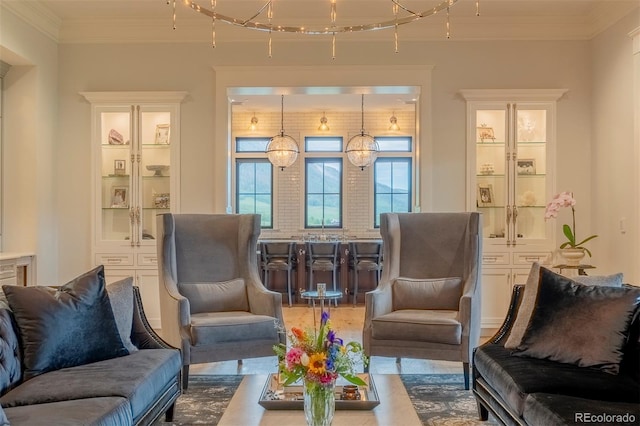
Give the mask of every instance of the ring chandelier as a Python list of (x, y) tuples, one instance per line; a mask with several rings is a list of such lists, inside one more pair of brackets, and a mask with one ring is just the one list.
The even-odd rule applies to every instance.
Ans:
[[(247, 19), (242, 19), (222, 14), (217, 11), (217, 0), (210, 0), (210, 8), (203, 7), (192, 0), (181, 0), (185, 5), (193, 10), (211, 18), (212, 28), (212, 46), (216, 48), (216, 23), (220, 21), (235, 26), (269, 33), (268, 48), (268, 56), (272, 58), (272, 42), (271, 33), (276, 32), (294, 33), (306, 35), (332, 35), (332, 56), (335, 60), (335, 52), (336, 34), (345, 33), (362, 32), (394, 28), (394, 36), (395, 52), (398, 53), (398, 26), (412, 23), (446, 10), (446, 38), (450, 38), (449, 8), (460, 0), (444, 0), (434, 7), (421, 12), (415, 12), (401, 4), (399, 0), (390, 0), (392, 8), (393, 18), (388, 20), (372, 23), (344, 26), (336, 26), (337, 12), (337, 0), (328, 0), (330, 4), (330, 24), (326, 26), (315, 28), (303, 26), (284, 26), (273, 23), (274, 11), (274, 0), (268, 0), (254, 15)], [(167, 0), (167, 4), (172, 4), (173, 10), (173, 28), (176, 29), (176, 4), (179, 0)], [(267, 22), (256, 22), (256, 18), (266, 13)], [(476, 0), (476, 15), (479, 16), (479, 6), (480, 0)], [(400, 10), (409, 15), (400, 17)]]

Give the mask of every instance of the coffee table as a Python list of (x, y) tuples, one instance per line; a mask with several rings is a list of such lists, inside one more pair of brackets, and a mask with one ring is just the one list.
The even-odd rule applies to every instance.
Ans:
[[(398, 375), (375, 374), (373, 377), (381, 404), (370, 410), (336, 410), (332, 426), (377, 425), (384, 426), (393, 425), (414, 426), (422, 426), (403, 384)], [(218, 424), (220, 426), (299, 426), (305, 424), (304, 414), (303, 410), (267, 410), (257, 403), (269, 375), (246, 375), (235, 393)]]

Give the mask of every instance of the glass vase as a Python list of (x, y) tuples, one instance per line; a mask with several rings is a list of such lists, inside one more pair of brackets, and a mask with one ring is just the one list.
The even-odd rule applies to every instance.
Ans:
[(311, 380), (304, 380), (304, 411), (307, 425), (312, 426), (330, 426), (335, 412), (335, 381), (326, 384), (322, 384)]

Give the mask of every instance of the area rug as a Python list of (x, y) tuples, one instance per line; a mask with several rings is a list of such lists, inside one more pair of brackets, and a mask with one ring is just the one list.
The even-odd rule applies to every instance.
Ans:
[(425, 426), (477, 426), (481, 425), (485, 426), (498, 424), (490, 417), (488, 422), (479, 422), (476, 402), (471, 390), (464, 390), (464, 380), (462, 375), (448, 374), (420, 375), (410, 375), (404, 374), (400, 376), (419, 418)]
[[(399, 375), (424, 426), (460, 426), (477, 425), (487, 426), (495, 424), (490, 417), (490, 422), (482, 422), (478, 421), (475, 399), (470, 391), (464, 391), (462, 375)], [(161, 420), (156, 422), (154, 426), (216, 425), (243, 378), (241, 375), (215, 375), (199, 376), (191, 375), (189, 382), (189, 389), (177, 400), (174, 416), (174, 422), (168, 423)]]

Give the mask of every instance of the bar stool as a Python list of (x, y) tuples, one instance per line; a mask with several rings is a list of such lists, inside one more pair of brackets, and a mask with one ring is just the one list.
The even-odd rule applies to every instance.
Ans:
[(371, 272), (375, 272), (375, 283), (377, 288), (380, 280), (382, 268), (382, 242), (350, 242), (349, 247), (350, 261), (349, 266), (353, 273), (353, 305), (355, 306), (357, 302), (357, 296), (359, 284), (359, 275), (360, 271)]
[(337, 292), (338, 272), (340, 265), (340, 242), (306, 242), (306, 260), (309, 277), (307, 286), (308, 290), (313, 290), (313, 279), (314, 271), (328, 271), (332, 272), (332, 282), (333, 290)]
[(271, 271), (286, 271), (287, 275), (287, 284), (286, 284), (289, 306), (292, 306), (292, 278), (293, 272), (296, 268), (295, 243), (291, 242), (260, 242), (261, 261), (263, 274), (264, 287), (269, 288), (269, 276)]

